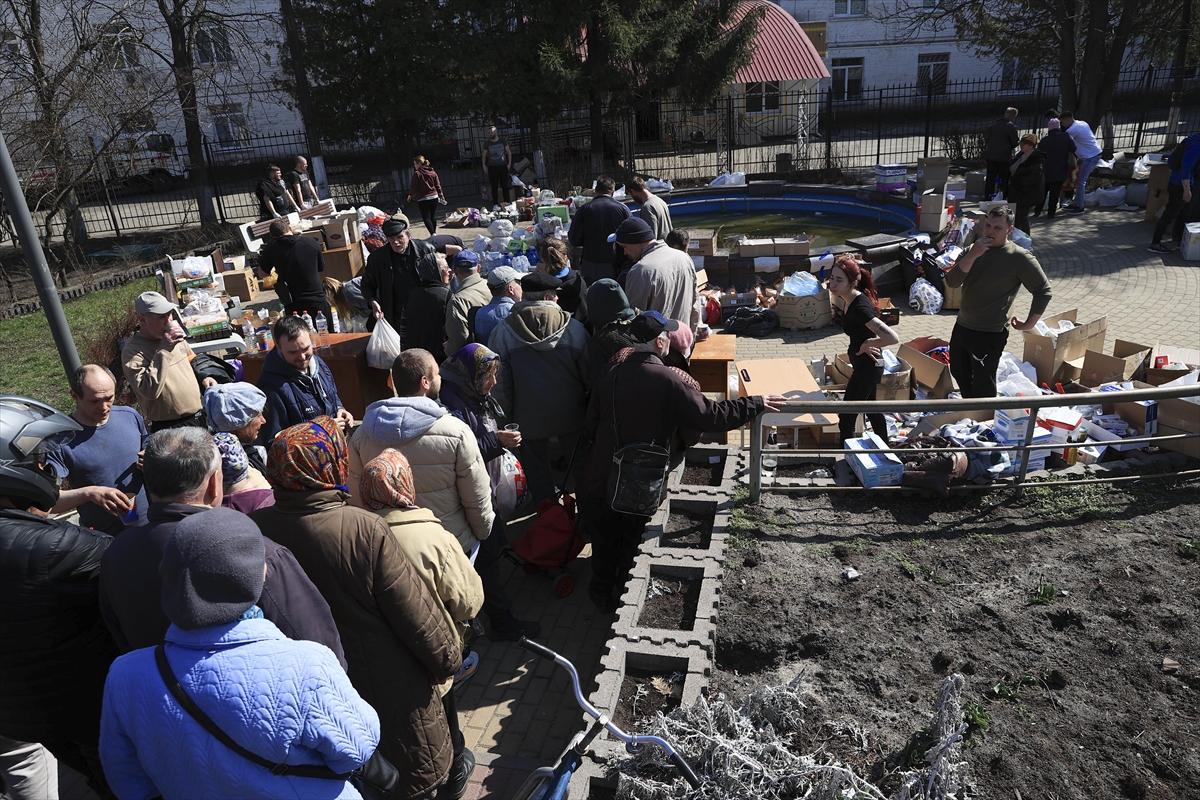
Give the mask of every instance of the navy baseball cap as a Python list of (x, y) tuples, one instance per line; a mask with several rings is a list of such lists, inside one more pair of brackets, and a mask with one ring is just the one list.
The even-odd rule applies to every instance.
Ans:
[(479, 256), (474, 250), (468, 249), (463, 249), (453, 257), (453, 266), (457, 269), (461, 265), (469, 265), (473, 268), (478, 266), (480, 262)]
[(640, 343), (650, 342), (665, 332), (671, 332), (677, 330), (681, 324), (676, 320), (667, 319), (661, 313), (652, 310), (643, 312), (636, 317), (629, 325), (628, 332), (631, 338)]

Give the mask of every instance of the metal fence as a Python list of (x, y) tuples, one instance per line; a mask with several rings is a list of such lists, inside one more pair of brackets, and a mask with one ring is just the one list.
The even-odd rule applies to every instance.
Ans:
[[(806, 180), (857, 179), (881, 162), (914, 165), (921, 156), (947, 156), (963, 167), (981, 163), (984, 131), (1006, 105), (1020, 109), (1016, 123), (1023, 131), (1044, 132), (1043, 111), (1059, 106), (1059, 86), (1054, 76), (1010, 76), (1001, 79), (958, 81), (939, 79), (908, 85), (861, 87), (845, 81), (826, 89), (724, 97), (699, 110), (670, 99), (644, 103), (631, 113), (605, 114), (601, 169), (623, 180), (636, 174), (672, 180), (676, 187), (705, 184), (724, 171)], [(467, 116), (441, 118), (436, 133), (416, 144), (416, 151), (431, 159), (448, 197), (478, 199), (487, 191), (479, 160), (488, 126), (496, 123), (518, 160), (541, 151), (548, 184), (561, 193), (575, 186), (588, 186), (596, 175), (587, 108), (574, 108), (535, 122)], [(215, 213), (222, 222), (235, 223), (258, 218), (258, 202), (253, 193), (269, 162), (289, 171), (295, 154), (311, 155), (307, 134), (295, 131), (243, 137), (232, 143), (204, 142)], [(188, 226), (199, 222), (195, 187), (178, 180), (174, 185), (100, 186), (83, 198), (82, 213), (90, 234), (104, 234)], [(1101, 142), (1115, 152), (1151, 152), (1164, 147), (1172, 107), (1170, 71), (1149, 69), (1121, 77), (1109, 113), (1086, 123), (1099, 127)], [(369, 203), (390, 211), (403, 205), (411, 163), (398, 163), (381, 141), (346, 146), (321, 143), (331, 195), (339, 206)], [(1200, 130), (1200, 83), (1191, 79), (1176, 109), (1181, 131)]]
[[(1019, 453), (1020, 467), (1012, 480), (998, 480), (991, 483), (950, 486), (951, 491), (978, 490), (1019, 487), (1025, 485), (1031, 451), (1062, 449), (1066, 444), (1032, 443), (1037, 426), (1032, 422), (1041, 408), (1084, 406), (1141, 401), (1200, 397), (1200, 384), (1180, 387), (1162, 387), (1115, 392), (1100, 392), (1032, 397), (1009, 397), (932, 400), (857, 401), (796, 401), (787, 403), (780, 411), (790, 414), (810, 414), (922, 412), (933, 413), (983, 411), (990, 415), (1000, 409), (1029, 409), (1030, 419), (1022, 444), (999, 445), (985, 450), (1001, 450)], [(828, 486), (764, 486), (762, 478), (763, 440), (763, 419), (761, 415), (751, 423), (749, 474), (750, 501), (758, 503), (763, 491), (785, 492), (830, 491)], [(1179, 442), (1200, 438), (1200, 432), (1124, 439), (1121, 444)], [(948, 448), (924, 448), (920, 451), (878, 448), (856, 451), (864, 453), (963, 452), (979, 452), (979, 448), (952, 447)], [(770, 451), (772, 455), (830, 454), (828, 450), (793, 448)], [(1070, 481), (1075, 484), (1109, 482), (1131, 479), (1143, 479), (1148, 476), (1114, 477)], [(874, 487), (870, 491), (900, 491), (911, 487)], [(1188, 476), (1200, 475), (1200, 469), (1178, 474)], [(844, 488), (862, 490), (857, 486)]]

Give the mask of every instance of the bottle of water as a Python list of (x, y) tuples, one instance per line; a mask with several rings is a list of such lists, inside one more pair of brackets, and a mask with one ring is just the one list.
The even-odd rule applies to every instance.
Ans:
[(258, 350), (254, 326), (248, 319), (243, 319), (241, 329), (248, 353), (254, 353)]
[(342, 333), (339, 316), (336, 308), (331, 308), (331, 321), (333, 333), (338, 334)]
[(307, 310), (302, 314), (302, 319), (310, 331), (315, 331), (314, 322), (311, 316)]
[(329, 346), (328, 339), (329, 330), (327, 321), (323, 313), (319, 311), (316, 320), (316, 329), (319, 349), (324, 349)]

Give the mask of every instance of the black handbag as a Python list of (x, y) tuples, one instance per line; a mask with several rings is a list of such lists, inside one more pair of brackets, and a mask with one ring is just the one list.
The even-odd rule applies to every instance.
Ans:
[(613, 456), (607, 483), (607, 494), (610, 506), (616, 512), (649, 517), (656, 512), (666, 494), (670, 463), (670, 450), (652, 443), (637, 443), (621, 446), (616, 416), (617, 391), (614, 371), (614, 378), (612, 406)]
[(399, 777), (398, 771), (377, 749), (366, 763), (350, 773), (340, 774), (327, 767), (310, 765), (286, 765), (276, 763), (262, 757), (243, 747), (226, 734), (185, 692), (172, 671), (165, 655), (164, 645), (160, 644), (155, 649), (155, 659), (160, 675), (176, 700), (202, 727), (232, 751), (278, 776), (290, 776), (351, 782), (366, 800), (390, 800)]

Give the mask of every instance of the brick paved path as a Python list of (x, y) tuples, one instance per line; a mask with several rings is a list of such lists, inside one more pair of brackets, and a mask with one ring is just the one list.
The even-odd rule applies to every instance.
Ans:
[[(1200, 347), (1200, 262), (1185, 262), (1178, 252), (1163, 257), (1146, 251), (1153, 227), (1138, 212), (1091, 211), (1079, 216), (1061, 214), (1050, 222), (1043, 217), (1031, 220), (1035, 254), (1053, 282), (1054, 296), (1048, 314), (1078, 308), (1080, 321), (1108, 314), (1107, 352), (1117, 338), (1153, 345), (1158, 342), (1193, 348)], [(466, 798), (508, 798), (532, 768), (552, 762), (575, 732), (582, 728), (582, 714), (571, 697), (566, 675), (508, 642), (494, 642), (484, 638), (474, 646), (482, 658), (478, 674), (460, 691), (460, 715), (468, 747), (475, 751), (479, 763)], [(549, 578), (528, 574), (506, 562), (503, 572), (519, 616), (538, 619), (543, 627), (543, 643), (568, 657), (578, 666), (588, 694), (615, 617), (598, 615), (587, 599), (589, 549), (570, 568), (577, 580), (576, 592), (564, 599), (555, 598)], [(816, 331), (780, 332), (760, 340), (739, 339), (739, 358), (799, 357), (809, 359), (845, 351), (846, 337), (832, 325)], [(955, 312), (926, 317), (907, 309), (907, 296), (894, 297), (902, 315), (898, 331), (903, 341), (922, 335), (949, 338)], [(63, 785), (64, 797), (87, 797), (77, 781)], [(1029, 294), (1021, 291), (1013, 310), (1023, 316), (1028, 308)], [(1020, 357), (1022, 346), (1018, 338), (1011, 336), (1009, 349)], [(475, 229), (460, 232), (466, 242), (474, 240)], [(522, 533), (516, 525), (509, 538)]]

